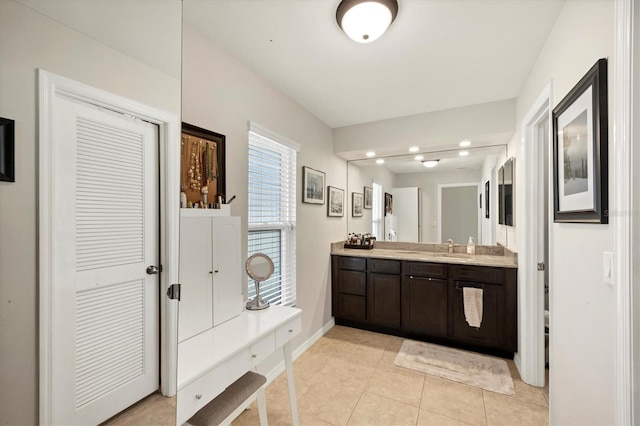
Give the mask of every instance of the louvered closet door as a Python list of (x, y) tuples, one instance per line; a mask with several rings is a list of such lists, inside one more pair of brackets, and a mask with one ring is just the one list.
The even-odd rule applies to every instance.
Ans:
[(147, 265), (159, 265), (158, 154), (158, 136), (156, 126), (80, 102), (57, 96), (53, 116), (54, 128), (53, 143), (54, 167), (52, 227), (54, 231), (52, 275), (53, 313), (52, 321), (53, 333), (53, 418), (55, 424), (98, 424), (156, 390), (159, 385), (159, 276), (146, 274)]

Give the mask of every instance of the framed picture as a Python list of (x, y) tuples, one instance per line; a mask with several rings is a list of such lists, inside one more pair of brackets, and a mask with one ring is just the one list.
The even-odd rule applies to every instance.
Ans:
[(352, 193), (352, 216), (355, 217), (359, 217), (363, 216), (363, 194), (361, 193), (354, 193), (356, 192)]
[(328, 208), (327, 215), (330, 217), (342, 217), (344, 214), (344, 191), (345, 190), (329, 186), (327, 187), (328, 197)]
[(0, 117), (0, 181), (15, 182), (15, 160), (14, 156), (15, 142), (15, 125), (14, 120), (3, 118)]
[(485, 218), (490, 218), (490, 181), (485, 182)]
[(371, 187), (366, 187), (365, 185), (364, 190), (364, 208), (367, 209), (372, 209), (373, 197), (373, 188)]
[(386, 193), (385, 193), (385, 215), (394, 213), (393, 212), (393, 207), (392, 198), (392, 194)]
[(607, 59), (600, 59), (565, 97), (553, 111), (553, 159), (554, 181), (554, 222), (589, 223), (608, 224), (608, 121), (607, 98)]
[(308, 167), (303, 167), (303, 202), (313, 204), (325, 204), (325, 173)]

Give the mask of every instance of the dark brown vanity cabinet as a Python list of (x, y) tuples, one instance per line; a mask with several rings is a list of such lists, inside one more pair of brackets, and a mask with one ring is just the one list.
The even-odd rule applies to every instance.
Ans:
[(368, 259), (367, 296), (367, 317), (369, 322), (383, 326), (390, 327), (399, 328), (401, 324), (401, 281), (400, 276), (401, 262), (396, 260)]
[[(465, 347), (473, 347), (479, 350), (511, 354), (517, 350), (517, 269), (471, 265), (370, 258), (332, 255), (332, 311), (337, 324), (345, 325)], [(466, 320), (464, 310), (464, 287), (482, 288), (483, 315), (480, 327), (471, 327)]]
[[(452, 336), (456, 341), (513, 352), (517, 350), (517, 336), (516, 289), (517, 269), (464, 265), (450, 265), (451, 281), (449, 296), (452, 302), (451, 310), (453, 327)], [(480, 327), (471, 327), (466, 320), (464, 309), (464, 288), (475, 288), (482, 289), (482, 297), (483, 313)]]

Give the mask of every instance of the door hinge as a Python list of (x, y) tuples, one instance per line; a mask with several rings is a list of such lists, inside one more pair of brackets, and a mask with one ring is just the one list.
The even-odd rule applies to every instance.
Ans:
[(537, 270), (540, 271), (544, 271), (545, 269), (545, 263), (543, 262), (539, 262), (537, 265)]
[(181, 285), (179, 284), (171, 284), (167, 290), (167, 296), (169, 299), (176, 300), (180, 301), (180, 297)]

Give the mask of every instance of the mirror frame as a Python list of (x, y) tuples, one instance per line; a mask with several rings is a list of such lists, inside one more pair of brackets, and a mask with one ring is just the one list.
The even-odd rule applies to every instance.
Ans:
[[(249, 277), (258, 282), (262, 282), (268, 280), (272, 276), (275, 269), (272, 259), (267, 255), (263, 253), (255, 253), (248, 258), (245, 264), (245, 268)], [(269, 272), (265, 275), (258, 275), (253, 271), (251, 267), (251, 263), (257, 259), (265, 259), (269, 266)]]

